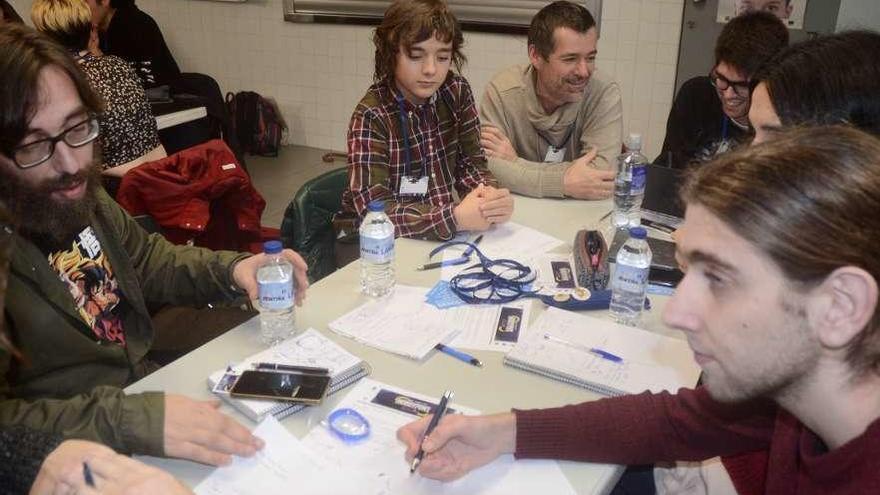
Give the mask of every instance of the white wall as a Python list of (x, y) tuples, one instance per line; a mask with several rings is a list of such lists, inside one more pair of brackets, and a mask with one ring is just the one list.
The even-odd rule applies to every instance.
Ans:
[[(224, 91), (252, 90), (275, 97), (291, 127), (291, 143), (341, 150), (345, 150), (345, 135), (351, 111), (371, 82), (373, 59), (370, 27), (288, 23), (283, 21), (281, 0), (251, 0), (245, 3), (232, 3), (185, 0), (138, 0), (138, 5), (157, 20), (182, 70), (208, 73), (217, 79)], [(641, 131), (645, 137), (647, 155), (654, 156), (659, 152), (665, 131), (665, 122), (672, 99), (682, 12), (684, 0), (605, 0), (598, 60), (599, 70), (612, 74), (619, 81), (623, 94), (625, 131)], [(472, 85), (478, 101), (485, 85), (496, 71), (509, 65), (526, 61), (525, 37), (466, 32), (465, 53), (469, 60), (464, 72)], [(31, 0), (11, 0), (23, 16), (28, 15)]]

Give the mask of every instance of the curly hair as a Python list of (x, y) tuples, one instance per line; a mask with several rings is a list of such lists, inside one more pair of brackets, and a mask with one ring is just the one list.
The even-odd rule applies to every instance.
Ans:
[(395, 0), (387, 9), (379, 26), (375, 29), (373, 40), (375, 47), (375, 61), (374, 82), (393, 77), (396, 67), (396, 58), (400, 50), (409, 50), (416, 44), (433, 37), (445, 43), (452, 43), (452, 52), (451, 59), (456, 71), (460, 73), (466, 58), (461, 51), (464, 41), (461, 28), (457, 20), (443, 0)]

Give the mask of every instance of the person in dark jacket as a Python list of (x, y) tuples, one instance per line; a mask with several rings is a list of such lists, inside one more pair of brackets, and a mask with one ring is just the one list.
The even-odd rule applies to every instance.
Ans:
[(92, 22), (99, 29), (100, 49), (104, 54), (115, 55), (129, 62), (138, 74), (144, 87), (148, 89), (158, 86), (173, 84), (180, 76), (181, 72), (176, 61), (166, 43), (159, 26), (151, 16), (138, 8), (133, 0), (87, 0), (92, 11)]
[(788, 30), (777, 17), (765, 12), (754, 12), (735, 17), (724, 28), (716, 43), (715, 52), (715, 64), (708, 76), (700, 76), (686, 81), (680, 89), (674, 101), (668, 118), (666, 134), (661, 152), (653, 163), (676, 168), (683, 168), (704, 162), (748, 140), (750, 133), (748, 115), (750, 104), (750, 82), (754, 73), (780, 50), (787, 46), (789, 38)]
[[(18, 220), (11, 263), (4, 326), (24, 358), (15, 361), (9, 353), (0, 351), (0, 426), (18, 424), (102, 443), (122, 452), (177, 457), (218, 465), (230, 462), (233, 455), (251, 455), (263, 445), (241, 424), (217, 410), (218, 404), (160, 392), (126, 394), (121, 389), (156, 368), (145, 358), (154, 336), (147, 303), (205, 304), (242, 295), (257, 298), (256, 271), (265, 256), (172, 245), (159, 234), (148, 234), (100, 188), (100, 169), (95, 160), (94, 140), (100, 135), (95, 116), (102, 106), (72, 56), (46, 36), (21, 25), (5, 24), (0, 27), (0, 197)], [(307, 285), (306, 266), (300, 255), (286, 249), (284, 256), (294, 265), (298, 304)], [(86, 280), (86, 270), (100, 279)]]
[[(193, 493), (167, 473), (115, 453), (112, 449), (94, 442), (70, 439), (66, 440), (57, 433), (36, 430), (22, 425), (0, 426), (0, 494), (24, 494), (65, 493), (85, 487), (83, 463), (91, 462), (100, 478), (100, 487), (93, 487), (96, 493), (121, 493), (112, 489), (125, 486), (125, 493), (136, 493), (136, 489), (147, 493), (188, 494)], [(4, 205), (0, 202), (0, 313), (4, 312), (4, 307), (10, 256), (14, 241), (12, 219)], [(8, 339), (0, 321), (0, 350), (13, 355), (16, 360), (24, 357)]]

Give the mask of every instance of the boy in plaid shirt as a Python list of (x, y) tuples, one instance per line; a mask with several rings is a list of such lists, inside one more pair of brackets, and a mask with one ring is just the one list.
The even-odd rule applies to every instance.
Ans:
[[(342, 211), (335, 216), (334, 225), (340, 237), (355, 232), (369, 202), (377, 199), (386, 201), (386, 211), (394, 225), (398, 236), (438, 240), (450, 239), (459, 230), (486, 230), (493, 224), (508, 221), (513, 211), (513, 199), (508, 190), (496, 188), (497, 182), (487, 168), (486, 158), (480, 145), (479, 120), (471, 89), (466, 80), (457, 74), (464, 59), (460, 50), (464, 40), (458, 22), (442, 0), (396, 0), (388, 9), (373, 38), (376, 47), (374, 83), (353, 112), (348, 135), (349, 184), (343, 194)], [(462, 200), (456, 204), (453, 187)], [(456, 72), (449, 70), (454, 63)]]

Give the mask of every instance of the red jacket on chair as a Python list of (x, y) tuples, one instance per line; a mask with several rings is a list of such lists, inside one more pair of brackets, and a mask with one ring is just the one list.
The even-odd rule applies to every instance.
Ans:
[(216, 139), (187, 149), (165, 158), (138, 166), (123, 176), (116, 198), (119, 204), (133, 216), (145, 214), (152, 216), (161, 227), (166, 238), (177, 244), (190, 243), (207, 248), (250, 251), (253, 243), (259, 243), (262, 239), (260, 220), (266, 202), (253, 186), (247, 173), (241, 168), (232, 152), (222, 140)]

